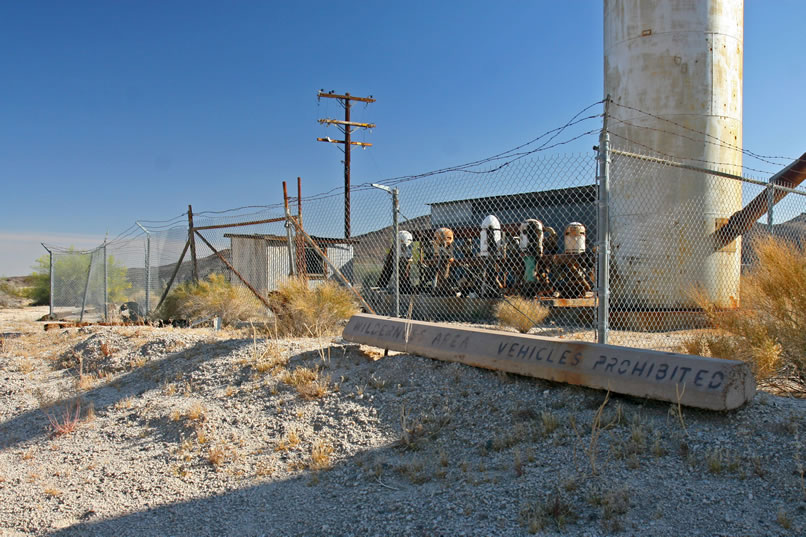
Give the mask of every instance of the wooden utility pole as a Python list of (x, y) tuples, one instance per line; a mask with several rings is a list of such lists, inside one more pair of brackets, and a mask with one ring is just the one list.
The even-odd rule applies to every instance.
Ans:
[(333, 98), (339, 100), (345, 110), (345, 117), (344, 121), (332, 119), (318, 119), (319, 124), (336, 124), (344, 135), (345, 140), (334, 140), (329, 137), (321, 138), (317, 138), (317, 141), (342, 144), (344, 145), (344, 169), (345, 191), (344, 201), (345, 207), (345, 238), (350, 238), (351, 234), (350, 217), (350, 153), (351, 145), (357, 145), (363, 147), (372, 147), (371, 143), (353, 142), (351, 139), (352, 128), (374, 128), (375, 124), (352, 122), (350, 117), (351, 101), (370, 103), (376, 102), (373, 97), (358, 97), (352, 96), (348, 93), (341, 95), (333, 92), (325, 93), (323, 89), (318, 92), (318, 98)]
[(192, 206), (188, 204), (188, 239), (190, 246), (192, 261), (192, 275), (194, 283), (198, 283), (199, 279), (197, 258), (196, 253), (196, 246), (195, 239)]

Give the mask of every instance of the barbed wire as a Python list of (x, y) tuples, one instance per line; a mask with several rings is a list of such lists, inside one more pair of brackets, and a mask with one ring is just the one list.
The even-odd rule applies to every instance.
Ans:
[[(669, 159), (684, 160), (714, 165), (715, 166), (723, 166), (727, 168), (735, 168), (740, 166), (738, 164), (720, 162), (681, 156), (663, 152), (647, 145), (625, 136), (609, 131), (607, 132), (614, 137), (623, 140), (629, 144), (642, 148), (655, 155), (659, 155)], [(744, 166), (741, 166), (744, 170), (753, 171), (767, 175), (771, 175), (775, 173), (766, 170), (762, 170)]]
[[(612, 120), (625, 125), (636, 128), (649, 130), (675, 136), (689, 141), (722, 147), (725, 147), (715, 142), (700, 140), (677, 133), (654, 127), (638, 125), (633, 123), (616, 118), (609, 118)], [(731, 163), (721, 162), (704, 159), (699, 159), (686, 156), (673, 155), (665, 153), (646, 145), (633, 140), (629, 140), (632, 143), (640, 146), (662, 155), (675, 158), (721, 166), (734, 167), (739, 166), (735, 163)], [(748, 166), (742, 165), (743, 169), (760, 173), (771, 175), (776, 172), (754, 168)], [(627, 136), (619, 135), (609, 130), (609, 133), (624, 140), (628, 140)], [(769, 164), (778, 165), (777, 163), (771, 163)]]
[(667, 118), (627, 105), (617, 103), (612, 100), (609, 102), (615, 106), (637, 112), (656, 119), (663, 121), (681, 128), (701, 135), (714, 140), (724, 147), (738, 151), (752, 158), (774, 165), (780, 165), (780, 163), (769, 161), (772, 159), (790, 161), (801, 161), (801, 157), (794, 157), (767, 155), (760, 155), (752, 151), (704, 132), (676, 122)]

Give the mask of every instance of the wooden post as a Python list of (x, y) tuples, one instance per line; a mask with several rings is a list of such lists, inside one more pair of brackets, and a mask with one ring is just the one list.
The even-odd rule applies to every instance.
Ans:
[(289, 276), (293, 276), (297, 273), (296, 268), (296, 264), (294, 250), (294, 246), (292, 242), (292, 233), (291, 226), (288, 221), (292, 218), (290, 213), (287, 190), (287, 183), (283, 181), (283, 187), (284, 209), (287, 222), (286, 223), (286, 229), (288, 250), (289, 262)]
[(192, 207), (189, 203), (188, 208), (188, 239), (190, 246), (193, 273), (192, 273), (194, 282), (198, 283), (199, 279), (197, 259), (196, 250), (193, 217)]
[[(296, 236), (296, 252), (297, 274), (307, 280), (307, 260), (304, 245), (304, 240), (298, 233)], [(301, 178), (297, 177), (297, 195), (297, 208), (298, 210), (297, 219), (300, 225), (303, 226), (302, 215), (301, 190)]]
[(294, 217), (289, 216), (290, 221), (296, 228), (297, 233), (303, 236), (305, 240), (309, 242), (312, 247), (322, 258), (325, 263), (333, 270), (335, 275), (343, 282), (348, 289), (350, 289), (360, 302), (370, 313), (375, 314), (374, 310), (371, 307), (355, 289), (349, 281), (333, 263), (314, 241), (301, 227)]

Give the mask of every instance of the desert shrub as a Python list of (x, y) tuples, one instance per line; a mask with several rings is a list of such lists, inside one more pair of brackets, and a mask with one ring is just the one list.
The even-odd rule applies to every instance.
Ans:
[(792, 376), (806, 382), (806, 246), (799, 246), (783, 240), (770, 237), (759, 239), (754, 245), (759, 261), (741, 280), (741, 308), (721, 312), (702, 292), (694, 292), (695, 300), (703, 309), (716, 329), (713, 333), (692, 338), (683, 345), (683, 350), (690, 353), (721, 358), (743, 360), (751, 365), (757, 378), (762, 380), (781, 375)]
[(332, 281), (326, 281), (312, 288), (303, 278), (290, 278), (279, 287), (269, 298), (270, 306), (276, 317), (276, 328), (278, 333), (291, 336), (321, 336), (335, 333), (344, 321), (359, 311), (352, 292)]
[(238, 285), (232, 285), (223, 274), (213, 273), (197, 284), (193, 282), (186, 282), (177, 286), (166, 298), (160, 309), (160, 316), (165, 319), (200, 319), (216, 317), (222, 318), (222, 323), (226, 325), (252, 318), (261, 314), (265, 309), (263, 305), (248, 288)]
[(511, 327), (516, 329), (522, 333), (526, 333), (534, 326), (540, 323), (546, 319), (550, 313), (549, 309), (538, 302), (520, 297), (510, 297), (496, 304), (494, 312), (496, 318), (500, 326)]

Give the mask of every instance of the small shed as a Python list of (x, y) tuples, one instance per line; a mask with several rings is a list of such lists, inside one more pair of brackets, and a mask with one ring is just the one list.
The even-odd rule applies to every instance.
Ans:
[[(304, 271), (311, 286), (335, 276), (332, 271), (317, 252), (306, 242), (301, 252), (297, 252), (298, 242), (292, 242), (292, 253), (289, 257), (288, 239), (284, 236), (268, 234), (238, 234), (226, 233), (225, 237), (230, 239), (232, 262), (234, 268), (257, 290), (264, 295), (277, 289), (282, 282), (288, 279), (291, 274), (290, 258), (295, 260), (298, 272)], [(354, 240), (348, 239), (319, 237), (311, 236), (315, 243), (327, 256), (333, 265), (349, 278), (352, 266)]]

